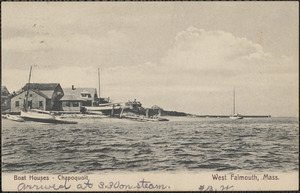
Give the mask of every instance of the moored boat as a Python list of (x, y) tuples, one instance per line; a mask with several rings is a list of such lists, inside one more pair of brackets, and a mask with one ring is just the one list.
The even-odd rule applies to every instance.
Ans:
[(50, 113), (43, 113), (35, 111), (30, 111), (24, 112), (26, 111), (21, 111), (21, 118), (22, 118), (27, 121), (31, 121), (47, 123), (64, 124), (77, 124), (77, 122), (75, 121), (66, 120), (56, 116)]
[(239, 119), (243, 119), (243, 116), (241, 114), (235, 113), (235, 88), (233, 91), (233, 113), (230, 117), (229, 115), (229, 118), (235, 120)]
[(128, 119), (141, 122), (156, 122), (165, 121), (169, 121), (169, 119), (158, 117), (154, 117), (150, 118), (143, 116), (128, 114), (130, 115), (124, 115), (119, 118), (123, 118)]
[(33, 111), (21, 111), (21, 116), (24, 120), (29, 121), (33, 121), (49, 123), (54, 123), (55, 121), (55, 116), (50, 114), (41, 113)]
[(24, 118), (23, 120), (22, 118), (18, 116), (12, 115), (7, 114), (6, 116), (5, 114), (5, 118), (10, 120), (20, 122), (24, 122)]
[(85, 106), (84, 109), (85, 107), (87, 111), (105, 111), (110, 110), (110, 111), (114, 109), (114, 110), (118, 110), (123, 108), (120, 106), (110, 106), (106, 105), (108, 106), (101, 106), (91, 107)]
[(102, 105), (92, 107), (84, 106), (84, 111), (82, 112), (89, 114), (99, 114), (99, 116), (106, 116), (111, 115), (109, 116), (116, 115), (121, 115), (124, 110), (130, 108), (126, 106), (121, 106), (120, 103), (109, 103), (107, 104), (100, 104)]
[(158, 118), (158, 121), (169, 121), (169, 119), (165, 118)]
[(229, 117), (229, 118), (234, 120), (239, 119), (243, 119), (243, 116), (239, 114), (235, 114)]

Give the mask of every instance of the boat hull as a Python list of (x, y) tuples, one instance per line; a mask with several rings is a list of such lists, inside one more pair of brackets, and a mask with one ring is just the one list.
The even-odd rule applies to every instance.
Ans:
[(32, 121), (46, 123), (64, 124), (77, 124), (77, 122), (75, 121), (63, 120), (65, 119), (58, 118), (53, 115), (49, 114), (45, 114), (33, 112), (23, 112), (22, 110), (21, 114), (21, 118), (22, 118), (27, 121)]
[(102, 106), (100, 107), (83, 107), (85, 108), (87, 113), (90, 114), (96, 114), (101, 112), (101, 115), (105, 115), (120, 114), (123, 108), (126, 109), (129, 107), (116, 106), (112, 107), (114, 106)]
[(86, 107), (85, 105), (86, 110), (89, 111), (106, 111), (110, 110), (110, 111), (114, 109), (115, 110), (119, 110), (123, 108), (124, 107), (118, 106), (114, 106), (116, 107), (111, 106), (107, 106), (93, 107)]
[(22, 118), (26, 121), (33, 121), (37, 122), (50, 123), (55, 123), (55, 119), (46, 119), (40, 118), (30, 117), (22, 116)]
[(233, 116), (229, 117), (230, 119), (235, 120), (239, 119), (243, 119), (243, 117), (234, 117)]
[(24, 122), (24, 119), (20, 117), (12, 115), (6, 115), (5, 119), (6, 117), (6, 119), (18, 122)]

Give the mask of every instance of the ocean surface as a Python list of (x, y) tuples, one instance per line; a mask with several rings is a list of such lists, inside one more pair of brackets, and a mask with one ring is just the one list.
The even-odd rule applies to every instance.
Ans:
[(6, 119), (2, 120), (2, 172), (9, 173), (45, 173), (50, 174), (85, 173), (90, 174), (102, 172), (135, 172), (196, 171), (234, 171), (239, 170), (289, 172), (298, 171), (299, 138), (299, 125), (298, 118), (259, 118), (236, 120), (232, 120), (224, 118), (182, 118), (171, 117), (169, 122), (137, 122), (129, 120), (115, 119), (80, 119), (77, 125), (60, 125), (30, 122), (14, 122)]

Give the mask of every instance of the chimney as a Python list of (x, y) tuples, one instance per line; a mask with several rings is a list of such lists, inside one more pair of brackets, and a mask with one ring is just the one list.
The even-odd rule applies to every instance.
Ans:
[(73, 86), (75, 85), (72, 85), (72, 90), (76, 90), (77, 89)]

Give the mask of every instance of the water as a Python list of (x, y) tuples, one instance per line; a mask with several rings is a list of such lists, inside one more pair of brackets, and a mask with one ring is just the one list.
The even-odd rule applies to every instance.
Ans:
[(76, 173), (118, 172), (123, 171), (135, 172), (156, 171), (162, 172), (167, 171), (232, 171), (239, 170), (287, 172), (298, 171), (299, 137), (299, 124), (297, 118), (277, 118), (233, 120), (220, 118), (221, 119), (179, 118), (171, 118), (170, 122), (136, 122), (128, 120), (108, 119), (101, 119), (79, 120), (78, 125), (59, 125), (30, 122), (21, 123), (8, 120), (2, 120), (2, 171), (8, 173), (44, 173), (53, 174)]

